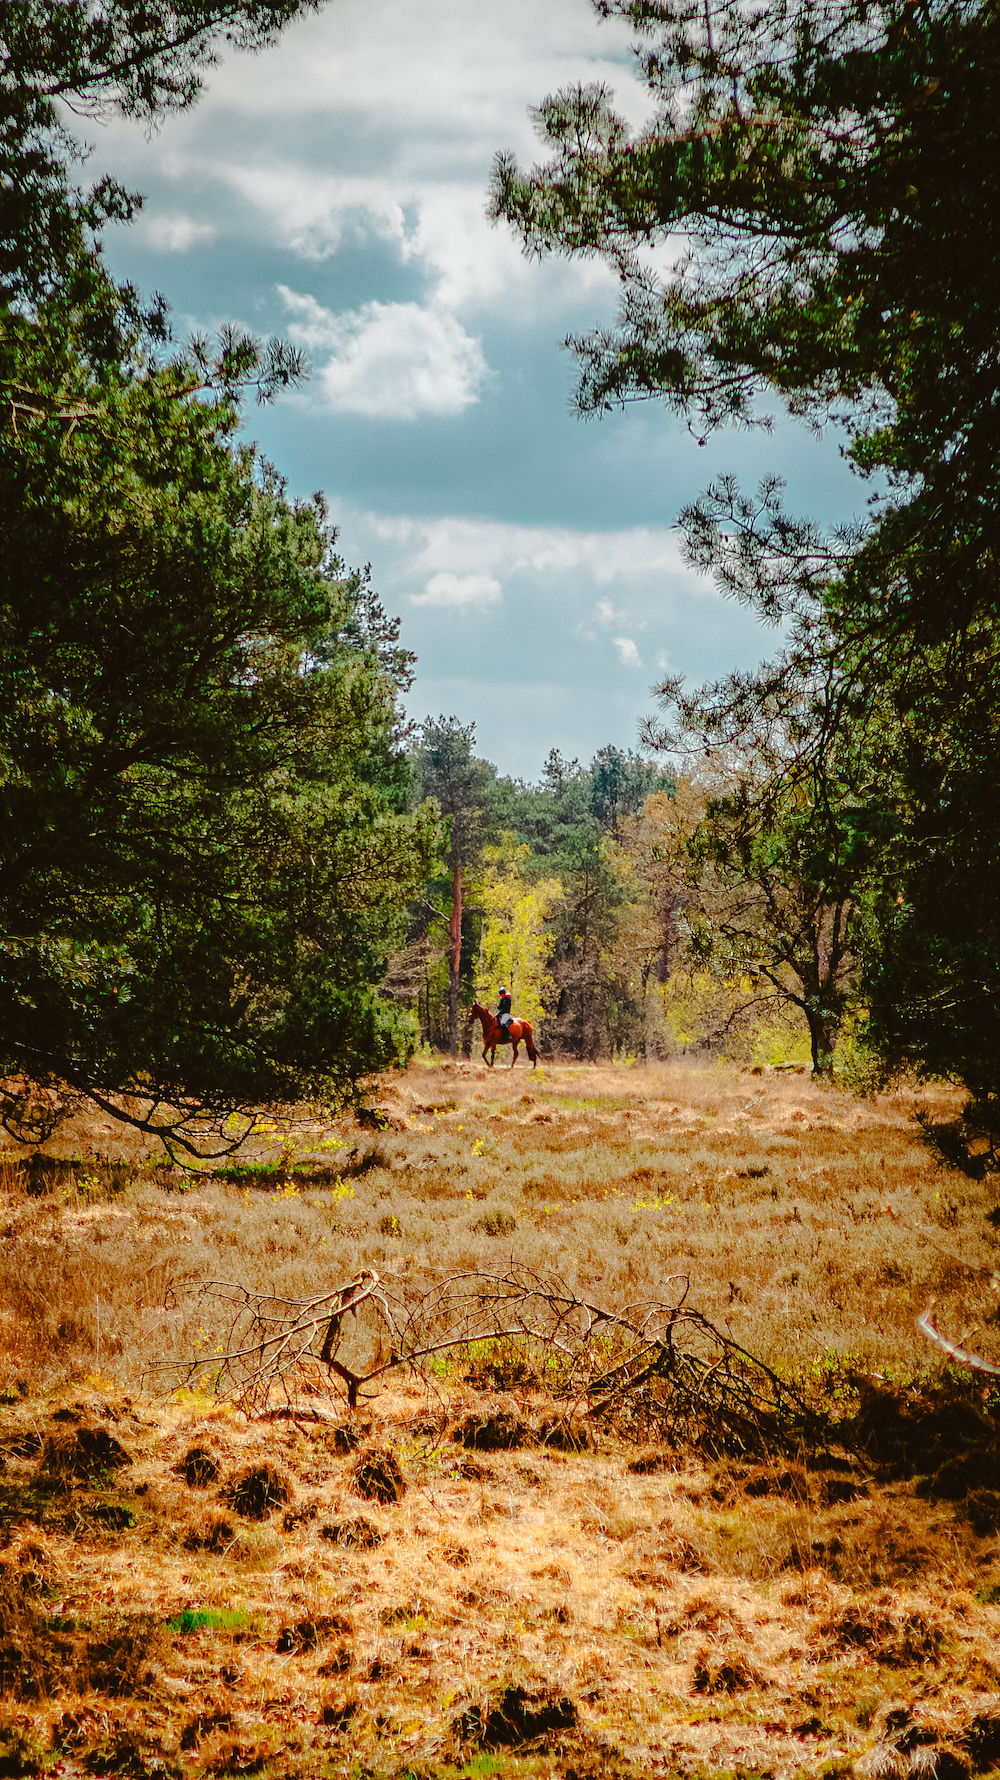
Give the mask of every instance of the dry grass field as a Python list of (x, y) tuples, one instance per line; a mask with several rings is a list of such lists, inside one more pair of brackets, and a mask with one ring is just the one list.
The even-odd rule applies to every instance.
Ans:
[[(63, 1131), (40, 1160), (0, 1150), (0, 1775), (261, 1776), (824, 1775), (953, 1780), (1000, 1764), (1000, 1416), (990, 1376), (955, 1372), (913, 1324), (930, 1302), (941, 1331), (1000, 1362), (995, 1189), (937, 1166), (918, 1120), (953, 1117), (957, 1098), (945, 1088), (860, 1102), (801, 1076), (696, 1069), (504, 1068), (420, 1064), (376, 1087), (386, 1128), (278, 1116), (234, 1162), (192, 1175), (159, 1163), (93, 1119)], [(664, 1415), (669, 1377), (616, 1403), (585, 1384), (621, 1361), (613, 1322), (591, 1341), (589, 1375), (563, 1344), (478, 1340), (440, 1349), (415, 1369), (394, 1365), (383, 1326), (345, 1315), (339, 1355), (354, 1373), (387, 1367), (350, 1409), (342, 1382), (311, 1361), (249, 1416), (232, 1399), (218, 1356), (239, 1337), (230, 1302), (198, 1291), (212, 1280), (284, 1300), (313, 1299), (368, 1270), (401, 1308), (458, 1279), (528, 1277), (610, 1312), (681, 1300), (768, 1367), (810, 1407), (812, 1433), (762, 1414), (755, 1439), (713, 1430), (713, 1347), (683, 1440)]]

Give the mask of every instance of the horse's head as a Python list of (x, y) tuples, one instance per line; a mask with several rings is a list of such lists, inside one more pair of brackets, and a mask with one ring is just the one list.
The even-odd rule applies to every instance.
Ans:
[(471, 1024), (483, 1011), (476, 999), (473, 1003), (469, 1010), (467, 1018), (467, 1024)]

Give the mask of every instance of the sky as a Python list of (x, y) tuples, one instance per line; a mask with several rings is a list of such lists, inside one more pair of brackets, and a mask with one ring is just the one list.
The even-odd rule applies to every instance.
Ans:
[(637, 721), (657, 708), (651, 688), (668, 673), (696, 684), (773, 654), (778, 639), (685, 566), (675, 523), (679, 509), (723, 470), (752, 487), (764, 473), (784, 476), (791, 510), (836, 523), (862, 508), (865, 490), (841, 459), (837, 443), (780, 418), (772, 433), (724, 431), (702, 448), (680, 420), (648, 402), (594, 421), (573, 412), (574, 369), (562, 337), (613, 320), (617, 284), (599, 262), (527, 261), (508, 229), (487, 223), (484, 198), (494, 152), (512, 148), (524, 164), (541, 156), (529, 112), (546, 94), (573, 81), (605, 80), (634, 128), (647, 116), (646, 96), (634, 77), (629, 34), (620, 21), (600, 21), (583, 0), (333, 0), (258, 57), (232, 55), (210, 72), (200, 104), (149, 133), (122, 120), (84, 126), (93, 151), (87, 174), (110, 171), (147, 197), (138, 221), (104, 237), (113, 270), (169, 298), (178, 332), (212, 332), (227, 320), (303, 347), (312, 369), (307, 384), (270, 407), (249, 409), (246, 430), (288, 479), (291, 494), (326, 492), (348, 565), (371, 564), (373, 582), (419, 660), (407, 708), (412, 719), (443, 714), (476, 724), (476, 750), (509, 774), (535, 782), (551, 747), (586, 763), (603, 744), (637, 747)]

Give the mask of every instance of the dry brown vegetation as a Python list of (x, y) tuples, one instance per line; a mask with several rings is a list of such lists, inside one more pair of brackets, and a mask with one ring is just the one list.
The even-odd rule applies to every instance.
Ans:
[[(117, 1149), (115, 1132), (81, 1122), (71, 1138), (77, 1161), (0, 1152), (0, 1545), (0, 1774), (608, 1774), (967, 1775), (1000, 1761), (1000, 1484), (994, 1380), (954, 1375), (913, 1324), (932, 1298), (940, 1328), (997, 1361), (997, 1235), (992, 1184), (938, 1168), (917, 1119), (954, 1116), (948, 1089), (860, 1102), (798, 1076), (672, 1069), (544, 1068), (533, 1075), (445, 1063), (383, 1082), (377, 1097), (388, 1128), (277, 1118), (235, 1169), (193, 1177)], [(209, 1280), (308, 1300), (371, 1268), (401, 1306), (459, 1274), (527, 1273), (612, 1308), (677, 1298), (689, 1278), (689, 1304), (807, 1395), (823, 1432), (797, 1451), (794, 1429), (761, 1424), (758, 1441), (666, 1440), (654, 1393), (603, 1415), (585, 1391), (552, 1395), (568, 1374), (523, 1343), (480, 1341), (433, 1356), (418, 1373), (391, 1369), (349, 1413), (341, 1382), (306, 1364), (294, 1416), (246, 1416), (211, 1389), (176, 1390), (185, 1366), (231, 1343), (232, 1304), (197, 1289)], [(378, 1328), (345, 1316), (342, 1351), (356, 1370), (377, 1360)]]

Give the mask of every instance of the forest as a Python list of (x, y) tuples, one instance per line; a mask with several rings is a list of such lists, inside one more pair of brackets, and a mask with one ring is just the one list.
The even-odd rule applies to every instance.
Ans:
[[(515, 1014), (531, 1020), (547, 1057), (590, 1060), (651, 1061), (720, 1057), (748, 1066), (803, 1065), (860, 1084), (867, 1066), (850, 1034), (853, 958), (847, 939), (849, 907), (834, 908), (823, 886), (804, 886), (779, 858), (753, 880), (706, 850), (706, 838), (735, 776), (722, 753), (680, 774), (639, 753), (606, 745), (585, 768), (552, 750), (537, 786), (500, 778), (491, 764), (474, 756), (474, 729), (443, 717), (420, 726), (409, 751), (417, 795), (433, 796), (451, 826), (445, 874), (427, 880), (406, 945), (393, 960), (385, 988), (417, 1014), (422, 1044), (458, 1055), (476, 1047), (463, 1015), (475, 995), (492, 1005), (503, 982), (513, 995)], [(460, 909), (460, 935), (451, 923)]]

